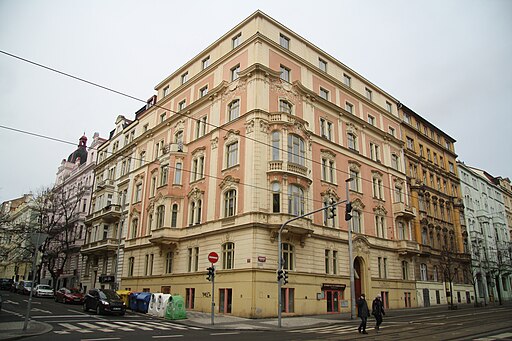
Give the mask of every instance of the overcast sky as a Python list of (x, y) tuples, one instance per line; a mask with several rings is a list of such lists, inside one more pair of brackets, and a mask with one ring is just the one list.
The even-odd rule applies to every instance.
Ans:
[[(154, 86), (256, 10), (261, 10), (342, 62), (402, 102), (455, 139), (455, 149), (460, 159), (469, 165), (483, 169), (496, 176), (512, 177), (512, 1), (507, 0), (351, 1), (236, 1), (114, 1), (96, 0), (28, 1), (0, 0), (0, 50), (10, 53), (143, 99), (154, 95)], [(122, 114), (132, 119), (134, 112), (142, 106), (140, 102), (67, 78), (0, 53), (0, 125), (60, 139), (71, 143), (56, 142), (0, 128), (0, 202), (16, 198), (28, 192), (52, 185), (61, 160), (73, 152), (80, 136), (85, 132), (90, 142), (94, 131), (107, 138), (117, 116)]]

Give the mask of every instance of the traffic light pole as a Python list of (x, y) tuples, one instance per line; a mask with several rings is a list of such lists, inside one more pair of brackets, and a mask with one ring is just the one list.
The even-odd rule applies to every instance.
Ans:
[[(278, 232), (278, 275), (283, 268), (282, 249), (281, 236), (282, 232), (286, 225), (294, 221), (313, 214), (321, 211), (329, 209), (329, 208), (338, 206), (340, 204), (347, 202), (348, 198), (347, 200), (343, 200), (338, 202), (332, 203), (319, 209), (315, 210), (293, 218), (288, 220), (282, 224)], [(278, 327), (281, 328), (282, 303), (282, 299), (281, 288), (282, 286), (281, 279), (278, 279)], [(347, 189), (348, 192), (348, 186)]]
[[(350, 315), (351, 319), (355, 319), (355, 305), (356, 307), (355, 298), (355, 291), (354, 270), (353, 259), (352, 236), (352, 229), (350, 225), (349, 221), (351, 217), (348, 211), (346, 214), (347, 227), (348, 233), (349, 260), (350, 280), (351, 304), (351, 313)], [(349, 182), (355, 179), (350, 178), (346, 180), (346, 190), (347, 206), (350, 206), (350, 210), (351, 209), (349, 197)]]
[[(212, 296), (211, 305), (211, 325), (214, 325), (214, 310), (215, 302), (214, 298), (215, 288), (214, 281), (215, 275), (213, 270), (213, 274), (211, 282), (212, 282), (212, 291), (211, 298)], [(212, 262), (211, 265), (212, 269), (214, 269), (214, 265)]]

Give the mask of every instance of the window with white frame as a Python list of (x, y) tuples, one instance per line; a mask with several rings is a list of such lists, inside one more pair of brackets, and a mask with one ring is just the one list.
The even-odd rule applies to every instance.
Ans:
[(371, 115), (368, 115), (368, 123), (371, 125), (375, 126), (375, 117)]
[(400, 170), (400, 160), (398, 155), (393, 153), (392, 155), (391, 153), (391, 167), (396, 170)]
[(232, 47), (233, 49), (237, 47), (241, 44), (241, 41), (242, 33), (238, 33), (237, 35), (232, 38)]
[(235, 67), (231, 68), (230, 73), (231, 77), (231, 81), (238, 79), (240, 70), (240, 64), (237, 64)]
[(320, 130), (321, 136), (328, 139), (328, 140), (332, 140), (332, 136), (333, 134), (332, 129), (333, 131), (333, 126), (332, 122), (329, 121), (324, 118), (320, 118)]
[(232, 167), (238, 164), (238, 141), (234, 141), (236, 142), (231, 143), (226, 146), (226, 168)]
[(375, 215), (375, 223), (376, 233), (377, 237), (384, 238), (385, 238), (385, 217), (381, 215)]
[(239, 117), (240, 111), (240, 100), (238, 99), (234, 100), (228, 105), (228, 107), (229, 115), (228, 120), (231, 121)]
[(188, 81), (188, 72), (185, 72), (185, 73), (181, 75), (181, 84), (183, 84)]
[(160, 123), (164, 122), (166, 118), (166, 114), (165, 112), (161, 114), (160, 115)]
[(392, 113), (392, 104), (390, 102), (386, 101), (386, 110), (390, 113)]
[(159, 205), (157, 208), (157, 215), (156, 228), (160, 228), (164, 227), (165, 221), (165, 206), (163, 205)]
[(326, 274), (330, 274), (330, 264), (331, 258), (330, 254), (331, 252), (330, 250), (326, 249), (325, 252), (325, 272)]
[(408, 239), (407, 237), (407, 233), (405, 223), (401, 221), (399, 221), (397, 225), (397, 229), (398, 239), (400, 240), (404, 240)]
[(182, 183), (182, 164), (181, 162), (177, 162), (175, 166), (174, 182), (173, 183), (177, 185), (181, 185)]
[(292, 114), (292, 104), (285, 100), (280, 100), (279, 103), (279, 110), (280, 112), (284, 112), (290, 114)]
[(351, 223), (352, 232), (359, 233), (361, 233), (361, 213), (360, 211), (356, 209), (356, 210), (353, 209), (351, 213), (352, 217), (350, 221)]
[(177, 227), (178, 211), (178, 203), (177, 205), (176, 203), (172, 205), (171, 216), (171, 227)]
[(280, 78), (285, 81), (288, 82), (290, 82), (290, 75), (291, 71), (290, 68), (287, 67), (283, 65), (281, 65), (280, 68)]
[(370, 158), (374, 161), (380, 162), (380, 146), (377, 144), (373, 142), (370, 142)]
[(329, 100), (329, 91), (321, 87), (319, 93), (320, 97), (326, 100)]
[(206, 134), (207, 116), (205, 116), (196, 120), (196, 138), (199, 138), (205, 135)]
[(175, 135), (175, 142), (178, 146), (178, 151), (181, 152), (183, 151), (183, 138), (184, 134), (182, 130), (179, 130)]
[(360, 191), (360, 173), (358, 169), (354, 168), (351, 167), (350, 172), (350, 178), (353, 179), (349, 182), (350, 186), (350, 190), (358, 192)]
[(377, 199), (384, 200), (383, 189), (383, 181), (381, 175), (377, 173), (373, 175), (372, 180), (373, 197)]
[(167, 185), (168, 181), (168, 177), (169, 167), (168, 165), (162, 165), (160, 171), (160, 186), (162, 186)]
[(228, 242), (222, 245), (222, 261), (223, 269), (233, 269), (234, 267), (234, 260), (235, 244), (232, 242)]
[(428, 279), (427, 265), (423, 263), (421, 264), (420, 265), (420, 275), (421, 281), (427, 281)]
[(343, 80), (344, 84), (348, 87), (351, 87), (351, 77), (346, 74), (343, 74)]
[(305, 144), (303, 139), (296, 135), (290, 134), (288, 136), (288, 162), (297, 164), (303, 166), (305, 165)]
[(282, 243), (282, 249), (283, 269), (286, 270), (290, 270), (290, 271), (294, 270), (294, 246), (288, 243)]
[(237, 194), (235, 189), (231, 189), (227, 191), (226, 191), (224, 195), (224, 217), (230, 217), (235, 215), (236, 213), (236, 202)]
[(347, 144), (348, 148), (353, 150), (357, 151), (357, 139), (355, 134), (351, 133), (347, 133)]
[(134, 268), (135, 258), (133, 257), (129, 257), (128, 260), (128, 277), (130, 277), (134, 276)]
[(305, 207), (304, 192), (302, 188), (295, 184), (290, 184), (288, 187), (288, 213), (296, 216), (303, 215), (305, 211)]
[(409, 266), (407, 261), (402, 261), (402, 279), (404, 280), (408, 280), (409, 278), (409, 270), (408, 268)]
[(388, 129), (388, 133), (394, 137), (396, 136), (396, 131), (394, 127), (389, 126)]
[(169, 86), (165, 86), (167, 87), (164, 87), (163, 92), (163, 97), (165, 97), (169, 94), (170, 90)]
[(197, 199), (195, 200), (191, 200), (190, 207), (190, 213), (189, 226), (191, 226), (195, 224), (199, 224), (201, 223), (202, 211), (202, 201), (201, 199)]
[(277, 182), (273, 182), (272, 185), (272, 212), (275, 213), (280, 213), (281, 211), (281, 187), (279, 183)]
[(200, 87), (199, 94), (200, 92), (200, 97), (203, 97), (207, 95), (208, 93), (208, 87), (207, 85), (205, 86), (201, 88)]
[(134, 218), (132, 219), (131, 232), (130, 236), (132, 239), (137, 237), (137, 232), (138, 228), (139, 220), (138, 218)]
[(290, 39), (284, 35), (282, 34), (280, 34), (280, 44), (283, 48), (288, 49), (289, 49), (289, 47)]
[(371, 91), (369, 88), (365, 88), (365, 90), (366, 98), (370, 101), (372, 101), (373, 97), (372, 89)]
[(335, 183), (335, 164), (334, 160), (326, 157), (325, 157), (323, 158), (322, 159), (322, 180), (327, 182), (334, 183)]
[(271, 139), (272, 153), (271, 151), (272, 157), (272, 161), (276, 161), (281, 160), (281, 148), (280, 143), (281, 139), (281, 135), (279, 131), (272, 131), (271, 135)]
[(135, 196), (134, 201), (137, 202), (141, 201), (142, 199), (142, 183), (140, 183), (135, 186)]
[(201, 63), (202, 63), (202, 68), (203, 70), (207, 68), (210, 64), (210, 56), (207, 56), (207, 57), (203, 59)]
[(180, 111), (184, 109), (185, 109), (186, 105), (186, 101), (185, 99), (181, 101), (178, 104), (178, 110)]
[(349, 103), (350, 102), (345, 102), (345, 110), (351, 114), (354, 114), (354, 108), (353, 104)]
[(395, 183), (394, 194), (394, 202), (397, 203), (401, 203), (403, 202), (403, 198), (402, 185), (398, 183), (396, 185)]
[(327, 62), (321, 58), (319, 58), (319, 67), (322, 71), (326, 72), (327, 70)]
[(191, 180), (192, 182), (204, 178), (204, 159), (205, 159), (204, 155), (198, 155), (193, 158), (192, 163), (192, 169)]
[(140, 163), (139, 166), (143, 166), (145, 163), (146, 152), (145, 151), (141, 151), (140, 156), (139, 154), (139, 159)]

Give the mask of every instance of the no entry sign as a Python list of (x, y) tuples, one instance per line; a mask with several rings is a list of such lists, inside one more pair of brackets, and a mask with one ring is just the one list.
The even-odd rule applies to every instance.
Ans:
[(219, 257), (217, 253), (215, 252), (210, 252), (208, 255), (208, 260), (212, 263), (216, 263), (218, 261)]

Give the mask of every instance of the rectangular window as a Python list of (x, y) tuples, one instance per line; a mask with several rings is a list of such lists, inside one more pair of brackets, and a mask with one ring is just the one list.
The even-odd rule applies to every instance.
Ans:
[(321, 136), (330, 140), (332, 140), (332, 123), (328, 121), (323, 118), (321, 118), (320, 121), (320, 130)]
[(382, 273), (382, 257), (378, 257), (378, 278), (383, 278)]
[(281, 79), (287, 82), (290, 82), (290, 76), (291, 70), (285, 66), (281, 65), (280, 68), (281, 73), (280, 76)]
[(345, 110), (350, 113), (353, 114), (354, 114), (353, 105), (350, 103), (346, 102), (345, 105)]
[(368, 115), (368, 123), (374, 126), (375, 124), (375, 117), (374, 117), (370, 115)]
[(387, 278), (387, 258), (383, 258), (383, 278)]
[(402, 261), (402, 279), (404, 280), (408, 280), (409, 278), (408, 271), (408, 262), (406, 261)]
[(160, 123), (164, 122), (166, 117), (166, 113), (162, 113), (160, 116)]
[(235, 100), (229, 104), (229, 121), (231, 121), (239, 117), (240, 105), (240, 100)]
[(372, 96), (373, 96), (372, 92), (373, 91), (367, 88), (365, 88), (365, 92), (366, 96), (369, 101), (372, 101)]
[(392, 105), (391, 103), (386, 101), (386, 110), (390, 113), (392, 113)]
[(326, 72), (327, 70), (327, 62), (324, 60), (320, 58), (319, 59), (319, 67), (322, 71)]
[(210, 62), (210, 56), (207, 57), (202, 60), (202, 68), (203, 70), (207, 68), (209, 66)]
[(282, 302), (283, 302), (281, 311), (285, 313), (293, 313), (294, 311), (294, 288), (281, 288)]
[(188, 248), (188, 252), (187, 263), (188, 264), (187, 268), (188, 272), (192, 272), (193, 256), (193, 250), (192, 248)]
[(279, 108), (280, 112), (286, 112), (284, 113), (292, 114), (292, 108), (291, 104), (287, 101), (284, 100), (280, 100), (279, 103)]
[(233, 49), (239, 46), (241, 42), (241, 39), (242, 33), (237, 34), (235, 37), (232, 38), (232, 47)]
[(325, 250), (325, 273), (328, 274), (330, 273), (330, 250)]
[(230, 70), (231, 72), (231, 81), (238, 79), (240, 70), (240, 64), (238, 64)]
[(167, 252), (166, 255), (165, 270), (164, 272), (168, 274), (172, 273), (173, 254), (173, 252)]
[(168, 172), (169, 168), (168, 165), (163, 165), (161, 168), (160, 186), (162, 186), (167, 185), (168, 179)]
[(391, 127), (388, 127), (388, 133), (394, 137), (395, 137), (395, 128)]
[(338, 252), (334, 250), (333, 251), (333, 274), (337, 274), (338, 272), (338, 265), (337, 258)]
[(280, 34), (280, 44), (283, 48), (288, 49), (289, 49), (289, 47), (290, 39), (285, 36), (282, 34)]
[(200, 97), (203, 97), (207, 95), (208, 93), (208, 86), (205, 86), (201, 88), (200, 91)]
[(187, 82), (188, 78), (188, 72), (185, 72), (185, 73), (181, 75), (181, 84), (183, 84)]
[(178, 106), (178, 110), (180, 111), (184, 109), (186, 106), (186, 100), (181, 100), (183, 101), (179, 102)]
[(170, 90), (169, 86), (166, 86), (163, 90), (163, 97), (165, 97), (169, 94), (169, 90)]
[(198, 138), (204, 136), (206, 133), (206, 128), (207, 118), (206, 116), (201, 118), (196, 121), (196, 138)]
[(411, 150), (414, 150), (414, 140), (412, 138), (408, 137), (406, 138), (407, 140), (407, 148)]
[(347, 87), (351, 87), (351, 77), (345, 74), (344, 73), (343, 78), (344, 83)]
[(227, 160), (226, 167), (228, 168), (236, 165), (237, 163), (238, 165), (238, 142), (234, 142), (236, 143), (229, 144), (227, 147)]
[(406, 114), (404, 114), (404, 120), (406, 123), (411, 124), (411, 120), (410, 115)]
[(135, 198), (135, 202), (137, 202), (141, 201), (142, 197), (142, 184), (138, 184), (136, 185)]
[(326, 100), (329, 100), (329, 91), (321, 87), (319, 93), (320, 97), (321, 97)]
[(182, 177), (182, 163), (176, 163), (175, 168), (174, 184), (181, 185)]

